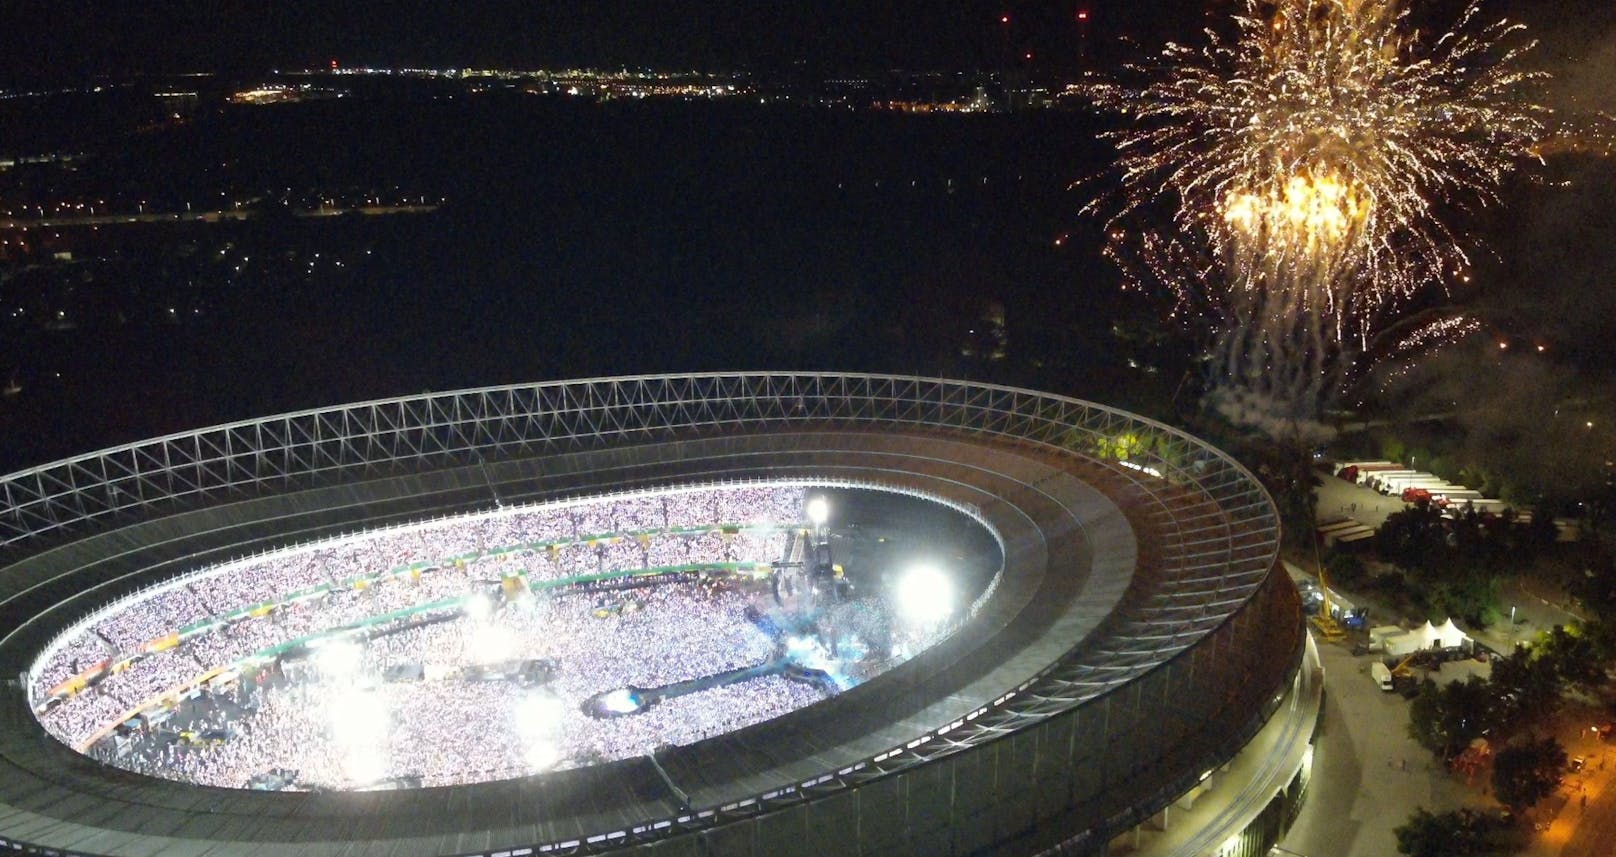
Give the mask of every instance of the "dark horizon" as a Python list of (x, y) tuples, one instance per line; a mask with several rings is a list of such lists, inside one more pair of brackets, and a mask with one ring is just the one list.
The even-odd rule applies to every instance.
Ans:
[[(469, 0), (449, 6), (419, 2), (302, 4), (238, 3), (227, 9), (196, 0), (115, 9), (73, 1), (29, 4), (35, 8), (12, 17), (0, 69), (13, 78), (200, 71), (254, 73), (273, 68), (322, 67), (334, 59), (344, 66), (415, 67), (646, 67), (713, 70), (779, 70), (801, 65), (826, 68), (968, 68), (1001, 63), (1007, 48), (1018, 57), (1030, 50), (1051, 60), (1075, 54), (1080, 34), (1075, 2), (1000, 2), (980, 0), (946, 3), (898, 2), (877, 4), (839, 0), (809, 4), (760, 3), (747, 0), (650, 4), (628, 0), (600, 0), (587, 4)], [(1180, 0), (1128, 5), (1094, 0), (1088, 22), (1092, 40), (1194, 17), (1197, 3)], [(998, 21), (1003, 13), (1013, 16), (1007, 39)]]
[[(1194, 39), (1208, 21), (1227, 17), (1235, 0), (957, 0), (943, 3), (906, 0), (877, 4), (847, 0), (798, 4), (727, 0), (649, 4), (627, 0), (599, 0), (586, 4), (469, 0), (451, 5), (406, 0), (383, 3), (334, 2), (296, 5), (252, 0), (229, 5), (197, 0), (140, 5), (26, 0), (14, 5), (0, 40), (0, 80), (32, 82), (118, 75), (200, 72), (257, 74), (276, 69), (323, 67), (333, 60), (348, 67), (646, 67), (724, 71), (857, 71), (886, 68), (966, 70), (1012, 64), (1054, 71), (1082, 67), (1084, 55), (1102, 66), (1132, 58), (1167, 38)], [(1483, 5), (1484, 15), (1526, 21), (1555, 64), (1587, 62), (1599, 45), (1598, 33), (1616, 34), (1616, 16), (1604, 0), (1492, 0)], [(1438, 0), (1439, 13), (1454, 2)]]

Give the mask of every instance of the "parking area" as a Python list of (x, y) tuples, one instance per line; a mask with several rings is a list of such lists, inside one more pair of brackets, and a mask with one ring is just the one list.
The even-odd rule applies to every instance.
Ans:
[[(1399, 694), (1382, 691), (1370, 672), (1379, 655), (1354, 655), (1347, 644), (1320, 644), (1326, 690), (1322, 726), (1314, 757), (1314, 780), (1296, 823), (1276, 853), (1305, 857), (1385, 857), (1396, 854), (1395, 830), (1418, 806), (1436, 812), (1462, 808), (1497, 809), (1490, 795), (1490, 768), (1483, 764), (1470, 779), (1449, 772), (1408, 735), (1408, 701)], [(1616, 745), (1602, 740), (1592, 727), (1609, 719), (1593, 706), (1570, 700), (1559, 713), (1540, 725), (1538, 732), (1556, 736), (1571, 758), (1583, 759), (1580, 769), (1568, 774), (1558, 790), (1531, 810), (1527, 820), (1536, 826), (1524, 855), (1531, 857), (1609, 857), (1616, 852)], [(1444, 662), (1439, 671), (1417, 673), (1443, 682), (1487, 676), (1490, 665), (1470, 659)]]
[(1336, 644), (1319, 645), (1326, 676), (1325, 712), (1314, 758), (1314, 775), (1308, 797), (1293, 828), (1280, 845), (1289, 853), (1306, 857), (1388, 857), (1397, 853), (1394, 831), (1417, 806), (1440, 811), (1465, 806), (1486, 807), (1487, 801), (1432, 760), (1432, 756), (1408, 736), (1408, 703), (1399, 695), (1382, 691), (1370, 676), (1371, 656), (1354, 657), (1347, 648)]

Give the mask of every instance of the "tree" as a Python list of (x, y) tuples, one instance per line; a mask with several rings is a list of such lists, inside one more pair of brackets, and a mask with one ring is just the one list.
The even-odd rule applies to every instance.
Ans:
[(1559, 540), (1559, 531), (1553, 516), (1546, 510), (1542, 510), (1525, 523), (1519, 525), (1519, 539), (1521, 552), (1528, 558), (1534, 557), (1552, 547)]
[(1577, 546), (1581, 554), (1575, 558), (1582, 571), (1567, 583), (1567, 590), (1589, 614), (1589, 619), (1581, 624), (1579, 636), (1588, 641), (1598, 659), (1604, 662), (1616, 660), (1616, 558), (1600, 540), (1596, 538)]
[(1504, 561), (1509, 539), (1499, 531), (1508, 529), (1488, 525), (1472, 506), (1467, 506), (1454, 518), (1447, 523), (1455, 561), (1464, 569), (1482, 569), (1494, 573), (1502, 571), (1506, 565)]
[(1398, 366), (1402, 370), (1380, 402), (1383, 408), (1417, 413), (1450, 412), (1460, 447), (1452, 455), (1488, 475), (1487, 494), (1550, 512), (1554, 506), (1574, 508), (1578, 502), (1594, 503), (1610, 494), (1609, 450), (1616, 445), (1616, 422), (1608, 418), (1616, 392), (1607, 374), (1578, 372), (1571, 364), (1551, 361), (1531, 350), (1501, 352), (1490, 336), (1476, 336), (1465, 342), (1431, 351), (1423, 360)]
[(1368, 577), (1368, 570), (1363, 560), (1354, 554), (1333, 549), (1327, 556), (1324, 564), (1329, 575), (1329, 581), (1333, 584), (1345, 587), (1354, 587), (1365, 582)]
[(1460, 617), (1472, 624), (1489, 625), (1498, 618), (1497, 608), (1499, 601), (1497, 580), (1480, 572), (1468, 569), (1462, 569), (1451, 573), (1443, 579), (1428, 584), (1424, 594), (1425, 607), (1432, 621), (1441, 621), (1452, 616)]
[(1238, 443), (1239, 456), (1255, 473), (1274, 498), (1280, 514), (1285, 537), (1298, 546), (1310, 545), (1314, 536), (1317, 497), (1314, 490), (1322, 483), (1313, 465), (1311, 447), (1299, 438), (1274, 440), (1266, 437), (1243, 436), (1232, 439)]
[(1500, 721), (1517, 726), (1553, 712), (1559, 703), (1563, 685), (1560, 672), (1552, 662), (1534, 656), (1533, 651), (1518, 643), (1512, 653), (1492, 661), (1491, 680), (1501, 707)]
[(1496, 725), (1500, 710), (1494, 690), (1489, 683), (1474, 675), (1465, 681), (1440, 686), (1427, 678), (1410, 707), (1409, 734), (1421, 745), (1445, 758), (1449, 758), (1466, 748), (1474, 738), (1479, 737)]
[(1420, 503), (1388, 515), (1374, 537), (1378, 554), (1404, 569), (1422, 578), (1441, 570), (1446, 565), (1448, 549), (1443, 519), (1439, 511), (1428, 503)]
[(1557, 625), (1542, 635), (1538, 647), (1541, 652), (1540, 658), (1552, 663), (1564, 682), (1592, 690), (1602, 685), (1606, 678), (1604, 664), (1594, 642), (1577, 629)]
[(1492, 781), (1494, 791), (1499, 800), (1518, 812), (1523, 811), (1551, 793), (1559, 783), (1566, 768), (1567, 756), (1562, 746), (1551, 737), (1527, 742), (1506, 748), (1498, 753), (1495, 759)]
[(1616, 619), (1606, 618), (1592, 618), (1580, 625), (1580, 635), (1589, 641), (1601, 662), (1607, 664), (1616, 658)]
[(1420, 806), (1404, 825), (1395, 829), (1399, 853), (1413, 857), (1456, 857), (1489, 853), (1490, 849), (1481, 820), (1473, 813), (1461, 810), (1434, 814)]
[(1580, 554), (1577, 558), (1582, 572), (1567, 583), (1567, 591), (1589, 612), (1600, 619), (1616, 619), (1616, 558), (1595, 538), (1585, 545), (1579, 545)]

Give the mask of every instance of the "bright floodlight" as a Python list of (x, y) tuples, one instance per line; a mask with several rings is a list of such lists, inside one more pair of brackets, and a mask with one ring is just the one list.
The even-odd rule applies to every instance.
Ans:
[(335, 754), (347, 779), (353, 784), (367, 784), (383, 778), (388, 773), (387, 736), (390, 731), (388, 706), (380, 693), (352, 688), (333, 693), (327, 701), (328, 735)]
[(520, 730), (528, 734), (537, 734), (551, 732), (565, 714), (565, 705), (559, 697), (549, 693), (527, 695), (519, 702), (517, 708), (518, 726)]
[(918, 624), (928, 624), (938, 622), (946, 618), (953, 611), (955, 594), (952, 580), (933, 565), (919, 565), (908, 570), (898, 582), (896, 591), (898, 608), (908, 620)]
[(492, 599), (486, 593), (478, 592), (465, 599), (464, 607), (466, 614), (472, 618), (480, 621), (488, 619), (493, 614), (494, 606)]
[(388, 774), (388, 760), (380, 748), (372, 746), (357, 746), (349, 748), (343, 759), (342, 769), (350, 782), (356, 784), (370, 784), (382, 779)]
[(555, 765), (560, 759), (559, 751), (553, 742), (541, 740), (529, 744), (523, 753), (530, 769), (535, 772), (546, 771)]
[(314, 657), (317, 666), (328, 679), (340, 680), (350, 678), (360, 671), (363, 661), (363, 649), (359, 643), (351, 639), (335, 639), (320, 647)]
[(517, 654), (519, 642), (515, 631), (508, 627), (492, 625), (485, 625), (473, 631), (468, 640), (469, 655), (473, 661), (483, 664), (491, 664), (512, 659)]
[(626, 688), (621, 688), (612, 691), (602, 697), (601, 702), (605, 710), (614, 714), (626, 714), (640, 710), (641, 701), (636, 693), (632, 689)]
[(814, 496), (807, 501), (806, 510), (809, 520), (816, 526), (823, 526), (828, 519), (829, 509), (827, 500), (822, 496)]
[(519, 700), (515, 708), (515, 729), (525, 746), (523, 754), (530, 770), (536, 772), (548, 770), (560, 760), (560, 753), (557, 742), (566, 708), (561, 699), (552, 693), (540, 692), (529, 694)]
[(331, 736), (336, 743), (343, 745), (371, 744), (388, 732), (390, 715), (386, 701), (379, 692), (355, 688), (335, 693), (328, 701), (327, 714), (329, 718)]

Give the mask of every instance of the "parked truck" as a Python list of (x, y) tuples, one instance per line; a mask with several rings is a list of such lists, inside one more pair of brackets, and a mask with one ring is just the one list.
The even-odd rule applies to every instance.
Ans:
[(1382, 691), (1389, 692), (1394, 691), (1394, 684), (1391, 670), (1383, 661), (1377, 660), (1371, 664), (1371, 675)]

